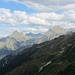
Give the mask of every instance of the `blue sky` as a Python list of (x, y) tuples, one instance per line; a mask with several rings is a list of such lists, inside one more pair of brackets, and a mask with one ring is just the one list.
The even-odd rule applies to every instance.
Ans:
[[(37, 12), (31, 8), (29, 8), (23, 4), (19, 3), (12, 2), (8, 2), (6, 1), (0, 0), (0, 8), (10, 9), (11, 13), (13, 13), (13, 11), (17, 10), (21, 11), (25, 11), (27, 14), (31, 14), (35, 12)], [(13, 26), (8, 24), (2, 25), (1, 23), (0, 32), (3, 33), (4, 33), (7, 29), (12, 28), (16, 27), (14, 28), (20, 28), (21, 29), (27, 27), (25, 25)], [(6, 35), (5, 33), (4, 35)]]
[(3, 8), (10, 9), (12, 13), (14, 10), (18, 10), (27, 12), (29, 14), (34, 12), (36, 11), (32, 9), (27, 7), (24, 5), (20, 3), (10, 2), (5, 1), (1, 0), (0, 1), (0, 8)]
[(15, 31), (16, 30), (21, 31), (25, 33), (30, 33), (28, 32), (37, 33), (44, 33), (49, 29), (57, 25), (58, 25), (65, 29), (75, 28), (75, 2), (74, 0), (65, 0), (67, 1), (63, 0), (0, 0), (0, 37), (4, 36), (9, 35)]

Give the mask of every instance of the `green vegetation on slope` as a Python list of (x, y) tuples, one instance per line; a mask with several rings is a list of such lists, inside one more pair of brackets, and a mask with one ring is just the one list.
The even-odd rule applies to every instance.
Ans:
[[(37, 44), (33, 46), (30, 48), (26, 49), (19, 53), (14, 55), (15, 54), (9, 55), (1, 60), (0, 63), (0, 74), (3, 75), (74, 75), (75, 73), (75, 33), (71, 35), (63, 35), (58, 38), (55, 39), (51, 41), (39, 44)], [(8, 63), (3, 66), (2, 67), (3, 63), (5, 63), (5, 58), (7, 59)], [(39, 72), (39, 70), (42, 66), (42, 68)], [(51, 62), (49, 65), (48, 63), (51, 61)], [(45, 65), (47, 66), (44, 66)]]

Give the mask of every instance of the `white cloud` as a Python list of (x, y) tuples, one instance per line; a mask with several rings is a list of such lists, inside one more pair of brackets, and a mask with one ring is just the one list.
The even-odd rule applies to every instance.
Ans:
[(43, 27), (39, 27), (37, 28), (26, 28), (22, 29), (22, 32), (27, 33), (31, 32), (34, 33), (41, 33), (39, 32), (44, 33), (49, 29)]
[(17, 21), (14, 20), (13, 15), (13, 13), (12, 15), (9, 9), (1, 8), (0, 9), (0, 24), (6, 24), (17, 25)]
[(25, 12), (18, 11), (14, 11), (12, 14), (9, 9), (1, 8), (0, 9), (0, 24), (5, 24), (14, 25), (27, 24), (28, 22), (27, 23), (27, 18), (28, 18)]
[[(47, 6), (36, 3), (34, 3), (30, 1), (25, 1), (27, 2), (23, 3), (24, 4), (30, 8), (35, 9), (33, 10), (44, 12), (46, 10), (48, 12), (52, 10), (53, 9), (51, 9), (48, 7)], [(22, 3), (22, 2), (21, 1), (21, 3)]]
[(38, 11), (45, 12), (47, 12), (59, 10), (75, 10), (74, 6), (75, 8), (75, 0), (5, 0), (8, 1), (12, 1), (24, 4), (28, 7), (34, 9)]
[[(75, 28), (75, 7), (74, 9), (75, 5), (75, 0), (3, 0), (6, 1), (13, 1), (19, 3), (21, 3), (27, 6), (28, 7), (33, 9), (37, 11), (37, 13), (29, 14), (25, 13), (27, 12), (16, 10), (11, 13), (12, 12), (8, 9), (2, 8), (0, 8), (0, 24), (3, 24), (8, 25), (6, 24), (13, 25), (14, 27), (14, 28), (10, 28), (5, 31), (8, 31), (9, 34), (16, 30), (21, 31), (25, 33), (31, 32), (36, 33), (40, 33), (38, 32), (42, 33), (46, 32), (49, 28), (53, 26), (58, 25), (64, 28), (69, 28), (67, 29), (71, 28)], [(16, 28), (15, 27), (15, 25), (21, 25), (24, 24), (25, 26), (26, 27), (22, 29)], [(58, 14), (54, 12), (59, 10), (64, 11), (63, 13), (59, 14)]]
[(71, 3), (73, 4), (64, 5), (66, 6), (62, 6), (58, 9), (63, 10), (75, 10), (74, 6), (75, 8), (75, 3)]
[(28, 33), (32, 32), (33, 33), (41, 33), (39, 32), (44, 33), (49, 29), (47, 28), (45, 28), (40, 26), (37, 28), (29, 28), (31, 27), (27, 28), (29, 27), (21, 28), (9, 28), (5, 31), (9, 33), (9, 35), (15, 31), (17, 30), (17, 31), (25, 33), (25, 34)]
[(20, 24), (28, 24), (27, 20), (28, 18), (28, 17), (26, 13), (27, 12), (16, 11), (15, 10), (13, 15), (15, 20)]
[(15, 11), (12, 13), (11, 14), (10, 10), (2, 8), (0, 8), (0, 24), (5, 24), (14, 25), (27, 24), (25, 25), (30, 24), (35, 24), (42, 25), (40, 24), (45, 25), (49, 25), (49, 24), (46, 20), (39, 18), (35, 17), (35, 15), (27, 15), (26, 12), (19, 11)]
[(58, 21), (62, 19), (63, 18), (63, 14), (57, 14), (53, 12), (49, 13), (39, 13), (33, 14), (37, 17), (45, 20), (48, 20), (52, 21), (53, 20)]
[(33, 17), (29, 17), (29, 20), (30, 24), (43, 25), (43, 26), (46, 25), (50, 25), (50, 23), (48, 21), (35, 16), (31, 16)]
[(48, 21), (35, 16), (36, 15), (27, 15), (26, 12), (19, 11), (15, 11), (12, 13), (11, 14), (10, 10), (2, 8), (0, 8), (0, 24), (5, 24), (14, 25), (18, 25), (25, 24), (25, 25), (29, 24), (33, 24), (37, 25), (35, 24), (40, 25), (49, 25)]
[(4, 31), (0, 31), (0, 38), (8, 36), (10, 33), (9, 34), (6, 30)]
[(2, 38), (7, 36), (9, 35), (5, 35), (2, 33), (0, 33), (0, 38)]
[(71, 10), (70, 10), (66, 12), (64, 12), (64, 16), (63, 20), (70, 23), (71, 21), (71, 23), (75, 23), (75, 11)]
[(27, 25), (31, 25), (35, 26), (36, 24), (37, 27), (40, 26), (48, 27), (54, 25), (54, 24), (57, 25), (62, 25), (60, 26), (65, 25), (65, 23), (69, 24), (73, 24), (74, 26), (75, 20), (75, 11), (73, 10), (65, 11), (65, 12), (61, 14), (53, 13), (55, 12), (45, 13), (42, 12), (38, 13), (34, 13), (30, 15), (29, 15), (25, 12), (21, 11), (17, 11), (15, 10), (12, 14), (9, 9), (0, 8), (0, 24), (4, 24), (15, 25), (13, 26), (18, 25), (24, 24)]
[[(46, 32), (49, 28), (53, 26), (58, 25), (64, 28), (75, 28), (75, 11), (74, 10), (70, 10), (63, 12), (65, 13), (59, 14), (52, 12), (48, 13), (47, 11), (46, 13), (44, 12), (34, 13), (30, 15), (29, 16), (26, 12), (22, 11), (19, 11), (15, 10), (15, 11), (11, 13), (12, 12), (8, 9), (0, 8), (0, 24), (4, 24), (5, 25), (9, 24), (10, 25), (14, 25), (14, 28), (7, 29), (9, 30), (7, 31), (6, 29), (6, 34), (8, 31), (8, 34), (7, 35), (11, 34), (12, 32), (16, 30), (21, 31), (25, 33), (31, 32), (36, 33), (40, 33), (38, 32), (42, 33)], [(25, 28), (19, 29), (20, 28), (15, 28), (15, 25), (21, 25), (24, 24), (25, 26)], [(1, 34), (5, 34), (5, 33), (3, 33)]]

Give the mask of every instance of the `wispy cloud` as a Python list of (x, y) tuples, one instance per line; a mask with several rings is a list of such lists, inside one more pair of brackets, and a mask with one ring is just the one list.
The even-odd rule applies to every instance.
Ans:
[(24, 4), (30, 8), (32, 8), (38, 11), (39, 12), (51, 12), (57, 10), (75, 10), (74, 5), (75, 7), (75, 0), (6, 0), (8, 1), (12, 1)]
[(8, 32), (10, 34), (17, 30), (17, 31), (22, 32), (25, 34), (28, 33), (32, 32), (33, 33), (41, 33), (39, 32), (44, 33), (49, 29), (47, 28), (45, 28), (40, 26), (37, 28), (33, 28), (29, 27), (28, 29), (28, 27), (22, 28), (13, 28), (15, 27), (11, 28), (9, 28), (5, 31)]

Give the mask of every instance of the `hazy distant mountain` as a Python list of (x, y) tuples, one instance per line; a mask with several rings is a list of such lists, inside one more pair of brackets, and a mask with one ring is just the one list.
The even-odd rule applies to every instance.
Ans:
[(66, 32), (67, 31), (62, 28), (58, 26), (54, 26), (53, 28), (48, 30), (45, 34), (37, 39), (36, 42), (39, 43), (45, 42), (51, 40), (60, 36), (60, 35), (64, 35)]
[(28, 40), (32, 38), (31, 36), (28, 36), (24, 34), (21, 32), (16, 31), (14, 32), (10, 35), (10, 38), (13, 38), (17, 40), (18, 41), (23, 41)]
[(50, 40), (54, 37), (56, 37), (56, 32), (55, 32), (51, 29), (50, 29), (43, 35), (45, 36), (49, 39), (47, 40)]
[[(0, 40), (0, 49), (4, 48), (5, 47), (9, 50), (15, 50), (19, 48), (19, 47), (23, 45), (23, 46), (27, 46), (27, 45), (40, 43), (51, 40), (61, 35), (66, 33), (66, 31), (61, 28), (62, 27), (57, 26), (53, 27), (52, 29), (50, 29), (43, 35), (39, 33), (40, 34), (35, 34), (31, 33), (27, 34), (26, 35), (21, 32), (16, 31), (14, 32), (8, 37), (1, 39)], [(37, 38), (32, 38), (32, 37), (36, 37)]]
[(55, 38), (66, 33), (66, 30), (65, 30), (58, 26), (54, 26), (53, 28), (48, 30), (44, 35), (45, 36), (49, 37), (48, 38), (48, 40), (54, 39)]
[(9, 48), (7, 49), (15, 50), (19, 47), (20, 47), (21, 44), (19, 43), (24, 42), (27, 40), (31, 39), (31, 37), (23, 34), (24, 33), (20, 32), (14, 31), (16, 32), (13, 32), (10, 36), (6, 38), (1, 40), (0, 43), (0, 49), (4, 48), (5, 47)]
[[(66, 31), (61, 28), (62, 27), (56, 26), (54, 27), (51, 29), (50, 29), (43, 35), (39, 33), (40, 34), (35, 34), (31, 33), (27, 34), (26, 35), (21, 32), (16, 31), (14, 32), (9, 36), (5, 38), (0, 39), (0, 51), (2, 51), (3, 52), (4, 50), (4, 52), (3, 55), (5, 53), (5, 48), (7, 50), (6, 54), (11, 53), (10, 52), (12, 49), (13, 51), (16, 50), (21, 47), (22, 49), (22, 45), (24, 48), (24, 46), (28, 47), (29, 45), (29, 47), (33, 45), (33, 44), (37, 44), (51, 40), (57, 37), (66, 33)], [(32, 38), (35, 37), (37, 38)], [(9, 53), (7, 53), (7, 52), (8, 52)]]
[(71, 32), (75, 32), (75, 28), (72, 28), (67, 31)]
[(9, 36), (4, 38), (1, 38), (0, 41), (0, 56), (3, 56), (8, 54), (12, 51), (16, 50), (21, 47), (24, 46), (26, 46), (26, 44), (24, 44), (26, 41), (32, 38), (31, 36), (28, 36), (24, 34), (21, 32), (16, 31), (14, 32)]
[(3, 75), (75, 75), (75, 33), (71, 34), (73, 35), (62, 35), (60, 36), (56, 39), (54, 39), (50, 41), (43, 43), (34, 45), (31, 47), (27, 49), (25, 49), (22, 51), (16, 54), (17, 53), (13, 53), (3, 58), (0, 62), (0, 74)]
[(40, 33), (35, 34), (31, 33), (28, 33), (25, 35), (29, 36), (33, 37), (33, 38), (42, 36), (42, 34)]
[(72, 35), (71, 34), (75, 33), (75, 28), (71, 28), (67, 30), (66, 34)]
[(59, 26), (54, 26), (52, 29), (54, 32), (62, 34), (66, 32), (64, 29)]

